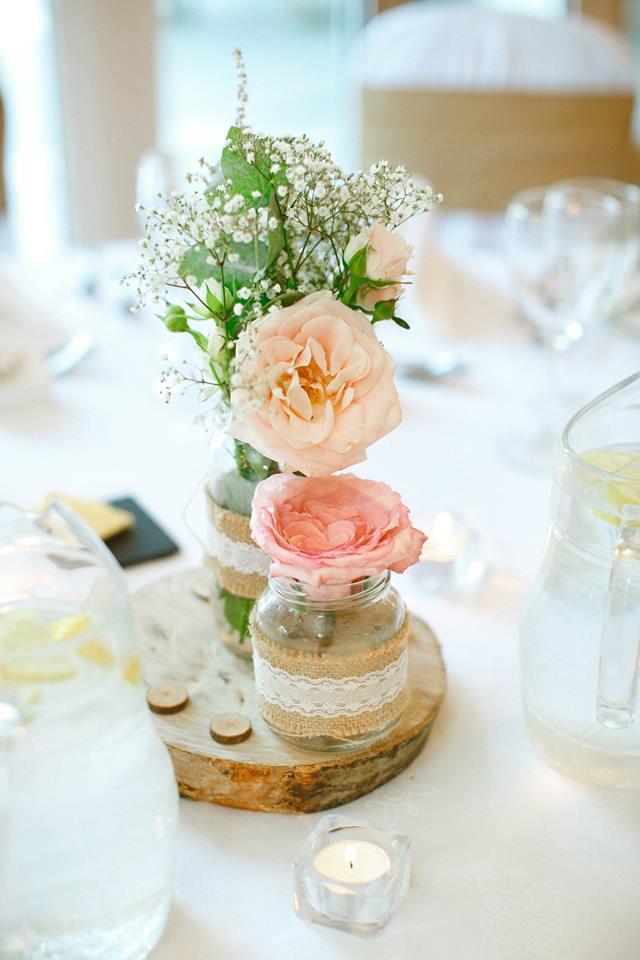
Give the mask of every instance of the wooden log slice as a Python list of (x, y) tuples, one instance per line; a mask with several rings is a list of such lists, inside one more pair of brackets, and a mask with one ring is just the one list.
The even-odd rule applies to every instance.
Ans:
[[(266, 725), (256, 709), (251, 661), (240, 660), (217, 640), (210, 604), (195, 593), (202, 571), (190, 570), (158, 581), (141, 589), (134, 598), (146, 684), (182, 683), (188, 690), (189, 702), (181, 712), (171, 715), (152, 715), (157, 730), (170, 751), (181, 796), (245, 809), (278, 812), (316, 812), (347, 803), (373, 790), (405, 769), (422, 749), (446, 692), (446, 672), (437, 638), (425, 623), (413, 616), (409, 643), (411, 699), (400, 721), (384, 739), (367, 748), (341, 752), (308, 750), (281, 740)], [(251, 721), (253, 733), (244, 743), (226, 745), (215, 742), (208, 731), (213, 717), (221, 713), (244, 713)]]

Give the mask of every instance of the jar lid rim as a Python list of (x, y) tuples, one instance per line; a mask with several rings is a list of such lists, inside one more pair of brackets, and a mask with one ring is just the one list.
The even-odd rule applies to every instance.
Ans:
[(269, 577), (269, 586), (279, 596), (287, 601), (307, 607), (316, 605), (321, 606), (352, 605), (356, 602), (364, 602), (373, 599), (387, 589), (390, 581), (390, 572), (386, 570), (378, 574), (360, 578), (343, 584), (325, 584), (318, 586), (307, 584), (294, 578), (284, 577)]

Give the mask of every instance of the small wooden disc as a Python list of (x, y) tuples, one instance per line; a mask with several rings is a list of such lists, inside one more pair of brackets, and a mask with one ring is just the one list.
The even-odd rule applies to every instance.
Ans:
[(154, 685), (149, 687), (146, 692), (147, 703), (152, 712), (165, 715), (179, 712), (185, 707), (189, 699), (188, 691), (183, 685), (176, 683), (168, 683)]
[(251, 735), (252, 729), (251, 723), (248, 717), (238, 713), (224, 713), (215, 716), (211, 721), (210, 728), (210, 733), (213, 739), (219, 743), (226, 744), (235, 744), (243, 742)]

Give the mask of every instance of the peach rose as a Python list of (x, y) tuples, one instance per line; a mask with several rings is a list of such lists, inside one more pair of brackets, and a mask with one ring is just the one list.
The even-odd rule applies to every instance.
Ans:
[(252, 506), (251, 529), (254, 540), (271, 558), (270, 574), (274, 577), (290, 577), (313, 586), (344, 584), (388, 570), (400, 573), (419, 559), (426, 536), (411, 525), (408, 512), (397, 493), (384, 483), (362, 479), (350, 474), (333, 477), (307, 478), (286, 474), (276, 474), (261, 482), (256, 489)]
[(326, 291), (310, 295), (255, 322), (239, 338), (236, 350), (236, 376), (231, 397), (232, 419), (227, 432), (289, 469), (308, 475), (327, 475), (366, 459), (366, 448), (396, 427), (402, 421), (399, 399), (393, 380), (394, 363), (378, 340), (367, 317), (337, 301)]
[(345, 259), (348, 264), (355, 254), (365, 247), (367, 248), (365, 273), (368, 278), (378, 281), (396, 281), (392, 285), (377, 289), (364, 285), (359, 288), (356, 301), (367, 310), (372, 310), (379, 301), (396, 299), (402, 292), (401, 280), (407, 273), (409, 260), (413, 252), (412, 246), (406, 242), (401, 235), (388, 229), (382, 223), (374, 223), (371, 227), (366, 229), (351, 239), (345, 249)]

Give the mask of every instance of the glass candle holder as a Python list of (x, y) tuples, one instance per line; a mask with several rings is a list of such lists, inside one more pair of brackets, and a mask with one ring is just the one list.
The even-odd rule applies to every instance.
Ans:
[(331, 814), (324, 817), (311, 833), (294, 862), (294, 908), (300, 919), (363, 935), (371, 934), (385, 927), (408, 890), (410, 870), (410, 839), (404, 835), (387, 833), (363, 822), (340, 815)]
[(440, 592), (471, 591), (481, 583), (485, 576), (486, 568), (482, 555), (479, 537), (458, 514), (448, 511), (441, 511), (424, 520), (423, 526), (430, 536), (423, 548), (420, 561), (409, 573), (416, 584), (428, 590)]

